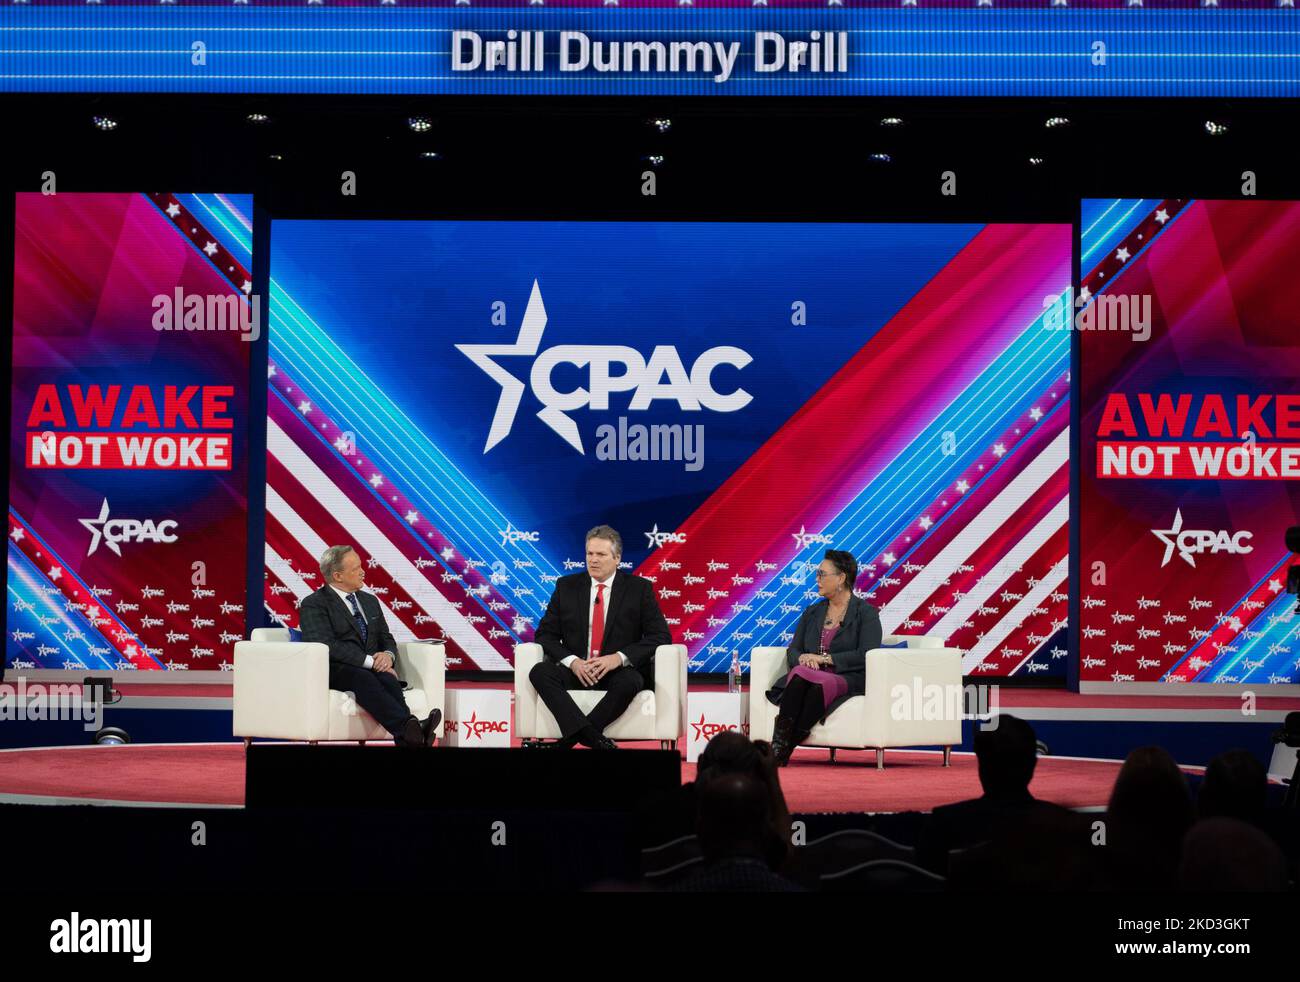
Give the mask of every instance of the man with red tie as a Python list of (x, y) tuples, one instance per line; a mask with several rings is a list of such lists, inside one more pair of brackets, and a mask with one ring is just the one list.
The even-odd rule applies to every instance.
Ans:
[[(616, 749), (616, 744), (602, 734), (605, 728), (622, 714), (640, 689), (654, 686), (653, 656), (658, 645), (671, 643), (669, 627), (657, 603), (651, 582), (617, 570), (622, 551), (622, 536), (608, 525), (600, 525), (586, 533), (586, 572), (560, 577), (534, 637), (547, 657), (530, 671), (530, 681), (557, 721), (563, 737), (550, 748), (569, 749), (579, 742), (596, 749)], [(597, 687), (607, 694), (585, 715), (569, 694), (569, 690)]]

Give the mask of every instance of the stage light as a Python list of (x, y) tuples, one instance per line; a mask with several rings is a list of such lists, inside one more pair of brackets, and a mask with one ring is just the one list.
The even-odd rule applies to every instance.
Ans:
[(1204, 125), (1207, 133), (1213, 136), (1219, 136), (1224, 135), (1228, 132), (1228, 128), (1227, 124), (1216, 122), (1218, 121), (1207, 120)]
[(433, 126), (432, 120), (426, 116), (414, 116), (407, 119), (407, 124), (411, 131), (417, 133), (425, 133), (430, 131)]
[(1038, 157), (1029, 157), (1029, 164), (1032, 166), (1039, 166), (1044, 162), (1044, 158)]
[(441, 154), (434, 151), (424, 151), (419, 154), (420, 158), (424, 160), (437, 160), (441, 159)]
[(1050, 129), (1057, 128), (1068, 125), (1070, 121), (1068, 118), (1056, 116), (1048, 118), (1045, 122), (1045, 127)]
[(873, 153), (869, 155), (869, 159), (875, 162), (882, 163), (888, 163), (892, 162), (892, 156), (887, 153)]
[(273, 153), (273, 154), (268, 155), (268, 159), (272, 161), (283, 161), (283, 155)]
[(261, 124), (269, 122), (270, 118), (267, 114), (258, 112), (248, 113), (246, 117), (246, 121), (252, 124)]
[(903, 125), (903, 119), (899, 117), (885, 117), (880, 120), (880, 125), (884, 127), (895, 127)]
[(105, 727), (97, 731), (92, 742), (97, 745), (124, 745), (131, 743), (129, 734), (123, 729), (116, 727)]
[(663, 165), (665, 159), (663, 155), (657, 154), (650, 155), (647, 155), (642, 158), (645, 161), (653, 168), (658, 168)]
[(95, 127), (102, 131), (107, 132), (115, 130), (119, 125), (117, 120), (108, 116), (97, 115), (93, 117), (93, 123)]
[(658, 130), (659, 133), (666, 133), (671, 129), (672, 123), (671, 119), (664, 117), (657, 117), (648, 121), (651, 126)]

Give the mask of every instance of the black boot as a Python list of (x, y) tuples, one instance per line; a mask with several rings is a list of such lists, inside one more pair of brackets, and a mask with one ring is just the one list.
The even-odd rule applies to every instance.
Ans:
[(775, 762), (778, 767), (786, 767), (795, 747), (793, 722), (788, 716), (778, 716), (775, 722), (771, 746)]

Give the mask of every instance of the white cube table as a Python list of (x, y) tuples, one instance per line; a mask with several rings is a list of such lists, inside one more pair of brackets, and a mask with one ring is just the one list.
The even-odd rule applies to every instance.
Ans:
[(750, 695), (743, 690), (735, 693), (721, 692), (688, 692), (686, 737), (687, 743), (687, 763), (695, 763), (709, 741), (720, 732), (737, 731), (748, 737), (749, 730), (748, 708)]
[(508, 748), (511, 744), (511, 690), (471, 687), (449, 688), (445, 692), (444, 745), (451, 747), (475, 747)]

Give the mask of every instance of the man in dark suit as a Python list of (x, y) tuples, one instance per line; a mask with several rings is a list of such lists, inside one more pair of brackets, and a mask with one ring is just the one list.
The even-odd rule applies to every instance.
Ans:
[[(623, 713), (640, 689), (654, 685), (653, 657), (658, 645), (672, 643), (669, 628), (658, 606), (651, 581), (617, 571), (622, 552), (621, 535), (609, 526), (601, 525), (586, 533), (587, 572), (560, 577), (534, 637), (547, 656), (530, 671), (530, 681), (555, 718), (563, 735), (559, 742), (548, 746), (569, 749), (579, 742), (596, 749), (616, 749), (616, 744), (603, 735), (603, 730)], [(568, 691), (595, 687), (607, 693), (588, 715), (583, 713)]]
[(303, 599), (299, 605), (300, 627), (304, 641), (325, 643), (329, 649), (329, 688), (353, 693), (356, 702), (392, 734), (397, 746), (433, 746), (442, 711), (435, 708), (422, 723), (411, 714), (405, 702), (395, 666), (396, 643), (389, 630), (379, 602), (373, 594), (363, 592), (365, 565), (351, 546), (332, 546), (320, 557), (324, 586)]

